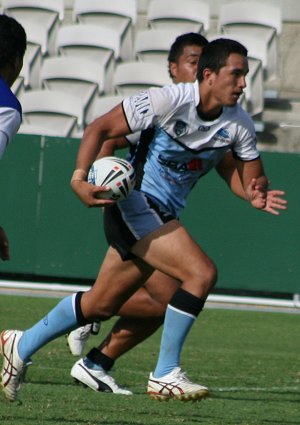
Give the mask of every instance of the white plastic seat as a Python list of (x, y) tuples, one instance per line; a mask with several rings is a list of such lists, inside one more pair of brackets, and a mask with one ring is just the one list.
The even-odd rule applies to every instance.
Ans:
[(31, 90), (23, 93), (20, 97), (20, 101), (22, 105), (23, 113), (23, 129), (28, 132), (29, 126), (41, 129), (44, 129), (44, 135), (54, 135), (62, 137), (69, 137), (77, 133), (79, 129), (83, 127), (84, 113), (82, 102), (79, 97), (59, 91), (41, 90)]
[(152, 86), (161, 87), (172, 82), (168, 75), (167, 64), (134, 61), (136, 62), (121, 63), (117, 65), (114, 76), (114, 85), (116, 93), (122, 96), (129, 96)]
[(262, 61), (249, 57), (248, 60), (249, 68), (249, 72), (246, 78), (247, 80), (247, 86), (245, 92), (247, 103), (247, 109), (250, 115), (254, 116), (261, 115), (264, 109), (264, 97), (263, 74)]
[(86, 116), (86, 123), (88, 124), (90, 123), (98, 117), (106, 113), (112, 109), (113, 107), (122, 102), (123, 98), (123, 96), (117, 95), (111, 95), (109, 96), (104, 96), (96, 97), (93, 101), (88, 110)]
[(24, 84), (26, 88), (34, 89), (39, 87), (40, 72), (42, 60), (41, 46), (38, 44), (31, 43), (30, 40), (27, 40), (27, 46), (23, 61), (23, 66), (20, 74), (24, 79)]
[(35, 40), (36, 43), (41, 45), (41, 50), (43, 55), (52, 54), (55, 48), (55, 41), (57, 30), (64, 17), (64, 0), (3, 0), (2, 5), (3, 9), (3, 13), (12, 16), (22, 24), (30, 40)]
[(74, 4), (73, 13), (74, 22), (104, 26), (115, 30), (119, 34), (120, 40), (120, 56), (122, 60), (128, 60), (132, 59), (133, 30), (135, 26), (137, 18), (137, 4), (136, 0), (76, 0)]
[(280, 7), (262, 3), (263, 2), (239, 2), (224, 4), (220, 7), (219, 20), (219, 30), (228, 35), (232, 33), (237, 34), (252, 34), (256, 36), (259, 44), (263, 44), (267, 51), (267, 63), (265, 69), (265, 80), (271, 80), (277, 76), (278, 72), (278, 40), (282, 31), (282, 16)]
[(74, 6), (75, 0), (64, 0), (65, 5), (65, 9), (70, 9), (72, 10)]
[(115, 30), (109, 28), (87, 24), (77, 24), (73, 25), (67, 25), (60, 28), (57, 35), (56, 44), (57, 54), (64, 56), (69, 56), (83, 58), (91, 60), (95, 62), (95, 68), (99, 70), (100, 75), (104, 75), (104, 91), (108, 93), (112, 91), (112, 77), (116, 62), (120, 56), (120, 40), (118, 34)]
[(93, 61), (84, 58), (56, 56), (44, 59), (41, 71), (41, 83), (44, 88), (72, 94), (81, 97), (85, 112), (92, 101), (94, 97), (100, 95), (104, 90), (104, 77)]
[(152, 28), (158, 28), (165, 29), (175, 27), (179, 33), (188, 32), (196, 32), (205, 33), (209, 30), (210, 24), (210, 8), (208, 4), (197, 0), (186, 0), (179, 2), (171, 0), (151, 0), (148, 6), (147, 17), (146, 17), (148, 26)]
[(20, 134), (38, 135), (42, 136), (63, 137), (70, 137), (72, 129), (75, 125), (75, 119), (68, 119), (70, 125), (65, 124), (62, 129), (62, 123), (60, 119), (57, 127), (57, 122), (52, 121), (52, 124), (55, 124), (55, 128), (46, 123), (46, 125), (42, 123), (29, 123), (23, 121), (18, 132)]
[(134, 55), (135, 59), (144, 61), (157, 62), (167, 63), (168, 54), (172, 44), (180, 33), (174, 28), (168, 29), (151, 29), (138, 31), (135, 36), (134, 51)]
[(15, 81), (11, 88), (12, 91), (18, 98), (23, 91), (24, 89), (24, 79), (23, 77), (19, 75)]

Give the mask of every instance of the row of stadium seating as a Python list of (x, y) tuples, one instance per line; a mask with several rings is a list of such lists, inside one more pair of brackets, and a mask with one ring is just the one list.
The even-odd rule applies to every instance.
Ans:
[[(262, 3), (244, 2), (224, 4), (220, 9), (216, 33), (210, 32), (210, 8), (208, 4), (197, 0), (186, 0), (182, 3), (171, 0), (150, 0), (147, 9), (145, 29), (137, 29), (138, 9), (137, 0), (75, 0), (72, 6), (72, 20), (68, 22), (65, 15), (65, 1), (59, 0), (2, 0), (2, 12), (14, 16), (25, 26), (28, 37), (28, 46), (21, 75), (13, 88), (26, 106), (30, 94), (33, 100), (34, 91), (56, 91), (56, 104), (63, 103), (62, 96), (79, 98), (70, 103), (74, 105), (73, 120), (77, 121), (76, 131), (83, 128), (94, 110), (93, 104), (102, 96), (124, 96), (145, 87), (154, 85), (159, 86), (170, 82), (167, 71), (167, 53), (171, 44), (178, 34), (190, 31), (200, 32), (211, 39), (224, 34), (240, 41), (249, 49), (249, 72), (243, 105), (253, 117), (261, 117), (264, 106), (264, 83), (277, 76), (277, 45), (282, 29), (281, 9), (277, 7)], [(42, 95), (36, 93), (35, 109), (30, 112), (37, 117), (39, 102), (41, 109), (44, 102), (36, 100)], [(27, 131), (29, 131), (30, 113), (24, 108), (25, 120), (23, 132), (27, 121)]]

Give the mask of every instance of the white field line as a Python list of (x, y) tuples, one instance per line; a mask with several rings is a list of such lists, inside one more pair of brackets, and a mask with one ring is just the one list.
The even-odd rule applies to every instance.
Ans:
[[(299, 294), (294, 294), (293, 299), (289, 300), (268, 298), (239, 296), (221, 295), (212, 294), (208, 296), (207, 302), (241, 305), (248, 305), (266, 307), (274, 307), (294, 309), (300, 309), (300, 299)], [(86, 291), (91, 287), (86, 285), (77, 285), (53, 283), (29, 282), (25, 282), (5, 280), (0, 280), (0, 289), (6, 290), (27, 291), (33, 291), (30, 295), (34, 295), (34, 292), (43, 291), (49, 292), (49, 294), (54, 293), (60, 293), (63, 297), (68, 292), (72, 293), (80, 291)]]
[(232, 387), (214, 388), (210, 388), (211, 393), (212, 392), (278, 392), (282, 393), (289, 392), (300, 392), (300, 386), (296, 386), (286, 387), (282, 386), (274, 387), (276, 386), (272, 387)]

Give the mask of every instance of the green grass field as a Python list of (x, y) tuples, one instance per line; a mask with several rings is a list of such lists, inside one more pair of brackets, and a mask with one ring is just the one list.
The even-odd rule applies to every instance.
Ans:
[[(299, 314), (269, 313), (261, 312), (206, 309), (201, 315), (189, 336), (182, 355), (182, 367), (187, 370), (189, 378), (209, 387), (211, 391), (210, 396), (201, 402), (185, 403), (177, 401), (159, 402), (149, 399), (145, 392), (148, 375), (156, 363), (160, 337), (159, 332), (117, 362), (113, 374), (118, 383), (131, 389), (135, 394), (129, 397), (96, 392), (75, 384), (70, 376), (69, 372), (75, 360), (68, 351), (64, 336), (50, 343), (33, 356), (34, 365), (30, 367), (18, 402), (10, 403), (0, 396), (0, 423), (4, 425), (130, 425), (181, 425), (300, 425), (300, 395)], [(11, 328), (24, 329), (32, 324), (57, 303), (56, 299), (33, 298), (1, 295), (0, 300), (0, 329)], [(98, 340), (108, 331), (112, 321), (104, 323), (99, 337), (94, 335), (90, 340), (87, 349), (97, 345)]]

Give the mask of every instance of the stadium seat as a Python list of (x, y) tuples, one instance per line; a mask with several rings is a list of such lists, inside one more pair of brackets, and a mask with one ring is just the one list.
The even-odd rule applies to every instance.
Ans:
[(4, 13), (17, 19), (24, 27), (29, 39), (32, 40), (41, 45), (41, 50), (43, 55), (54, 53), (55, 39), (59, 24), (64, 20), (64, 0), (3, 0), (3, 13)]
[(84, 110), (86, 111), (94, 97), (104, 92), (104, 77), (101, 72), (97, 67), (94, 61), (82, 58), (67, 56), (48, 57), (44, 59), (41, 69), (41, 83), (43, 88), (69, 93), (77, 96), (82, 99)]
[(22, 76), (18, 76), (18, 77), (11, 88), (12, 91), (18, 98), (24, 89), (24, 78)]
[(151, 0), (148, 6), (147, 15), (147, 23), (150, 28), (158, 28), (162, 29), (173, 28), (175, 27), (178, 31), (180, 33), (193, 31), (194, 32), (206, 33), (209, 29), (210, 25), (210, 8), (208, 4), (197, 0), (186, 0), (178, 2), (171, 0)]
[(231, 3), (221, 5), (219, 16), (219, 30), (228, 35), (232, 33), (238, 34), (239, 33), (248, 35), (252, 34), (257, 37), (258, 44), (263, 44), (267, 50), (267, 61), (265, 69), (265, 80), (273, 80), (278, 74), (278, 40), (282, 31), (282, 17), (280, 7), (259, 2), (242, 1)]
[(27, 46), (23, 61), (23, 66), (20, 74), (23, 78), (26, 89), (33, 88), (38, 88), (40, 81), (40, 72), (42, 60), (41, 46), (38, 44), (32, 43), (28, 37), (27, 39)]
[(108, 96), (104, 96), (96, 97), (91, 104), (87, 112), (86, 117), (86, 123), (88, 124), (98, 117), (106, 113), (112, 109), (113, 107), (122, 102), (123, 98), (123, 96), (117, 95), (112, 95)]
[(133, 31), (137, 18), (137, 5), (136, 0), (76, 0), (74, 4), (73, 13), (74, 22), (97, 25), (107, 27), (115, 30), (119, 34), (120, 40), (120, 56), (122, 60), (128, 60), (132, 59)]
[(247, 86), (244, 90), (247, 102), (247, 110), (252, 117), (257, 116), (262, 116), (264, 109), (264, 95), (263, 78), (263, 74), (262, 61), (249, 57), (248, 60), (249, 68), (249, 72), (246, 77)]
[(134, 58), (138, 60), (144, 61), (157, 62), (167, 63), (167, 60), (170, 47), (179, 34), (177, 29), (171, 28), (169, 29), (151, 29), (138, 31), (135, 36), (134, 51)]
[(104, 90), (106, 93), (110, 93), (112, 89), (112, 78), (116, 62), (120, 57), (120, 40), (117, 31), (109, 28), (88, 24), (75, 24), (73, 25), (66, 25), (59, 28), (56, 41), (56, 51), (58, 55), (65, 56), (70, 56), (89, 59), (95, 62), (95, 67), (99, 70), (99, 74), (104, 76)]
[(117, 65), (114, 75), (114, 86), (116, 93), (122, 96), (129, 96), (152, 86), (161, 87), (172, 82), (168, 75), (167, 66), (167, 62), (166, 64), (146, 62), (142, 62), (134, 61), (136, 62), (121, 63)]
[(37, 134), (49, 135), (63, 137), (76, 137), (83, 127), (84, 117), (84, 111), (81, 99), (77, 96), (59, 91), (41, 90), (30, 90), (21, 94), (20, 99), (23, 111), (23, 123), (19, 131), (20, 133), (25, 132), (28, 134), (30, 127), (44, 132), (42, 133), (38, 132)]
[(64, 0), (65, 8), (66, 9), (73, 9), (75, 1), (76, 0)]

